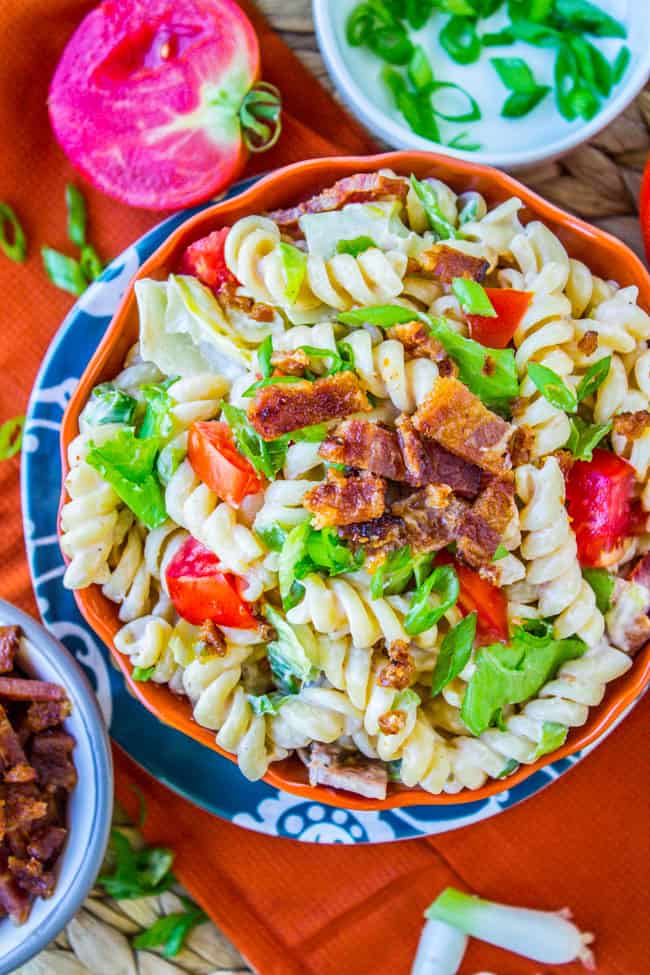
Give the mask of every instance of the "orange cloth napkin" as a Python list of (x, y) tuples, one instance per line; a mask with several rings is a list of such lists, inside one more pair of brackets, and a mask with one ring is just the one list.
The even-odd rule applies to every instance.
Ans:
[[(646, 975), (650, 970), (650, 943), (646, 933), (646, 906), (650, 897), (647, 730), (650, 702), (646, 699), (601, 747), (577, 768), (532, 801), (484, 823), (439, 837), (376, 847), (318, 847), (257, 835), (220, 821), (167, 791), (116, 749), (117, 793), (127, 806), (135, 801), (128, 785), (137, 782), (148, 800), (147, 838), (176, 848), (176, 873), (259, 972), (274, 975), (407, 975), (421, 926), (421, 911), (445, 884), (457, 884), (491, 897), (548, 909), (571, 905), (583, 929), (597, 931), (598, 971), (604, 975)], [(29, 262), (21, 268), (0, 257), (0, 295), (2, 314), (0, 421), (24, 410), (40, 360), (72, 300), (45, 279), (38, 252), (43, 243), (66, 250), (63, 191), (67, 180), (76, 178), (51, 135), (45, 105), (48, 82), (67, 37), (93, 3), (76, 0), (2, 0), (0, 7), (0, 195), (20, 213), (31, 243)], [(321, 154), (372, 152), (372, 143), (318, 84), (252, 7), (246, 2), (262, 41), (265, 78), (282, 86), (288, 111), (283, 138), (270, 154), (256, 158), (250, 172)], [(18, 484), (18, 458), (0, 465), (0, 518), (3, 564), (0, 595), (35, 614), (22, 539)], [(104, 258), (112, 257), (161, 218), (155, 214), (130, 210), (84, 187), (90, 209), (92, 238)], [(474, 942), (463, 966), (463, 975), (486, 969), (505, 975), (536, 975), (541, 967)], [(544, 968), (543, 975), (576, 975), (580, 967)]]

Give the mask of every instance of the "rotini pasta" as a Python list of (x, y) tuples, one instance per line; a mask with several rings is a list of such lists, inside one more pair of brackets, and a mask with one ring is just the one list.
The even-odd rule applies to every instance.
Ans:
[[(141, 333), (116, 378), (96, 389), (69, 450), (68, 496), (61, 517), (66, 586), (98, 585), (122, 624), (114, 646), (131, 661), (134, 680), (163, 684), (189, 701), (194, 718), (253, 780), (294, 752), (309, 766), (309, 781), (381, 798), (394, 781), (435, 794), (474, 789), (552, 753), (603, 699), (606, 685), (625, 673), (646, 632), (650, 590), (645, 584), (650, 546), (650, 320), (635, 289), (596, 277), (544, 223), (527, 218), (516, 197), (492, 207), (474, 190), (459, 194), (436, 178), (419, 181), (385, 171), (348, 178), (297, 209), (242, 217), (221, 236), (229, 278), (219, 285), (188, 273), (137, 284)], [(587, 568), (605, 568), (619, 579), (604, 593)]]

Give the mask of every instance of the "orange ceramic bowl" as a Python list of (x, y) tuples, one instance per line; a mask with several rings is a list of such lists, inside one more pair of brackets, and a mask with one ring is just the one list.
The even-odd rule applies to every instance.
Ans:
[[(524, 220), (541, 219), (558, 235), (571, 255), (582, 260), (602, 277), (640, 288), (640, 304), (650, 312), (650, 277), (638, 259), (620, 241), (553, 206), (509, 176), (486, 167), (438, 155), (421, 152), (397, 152), (374, 156), (325, 158), (298, 163), (271, 174), (235, 198), (217, 204), (188, 220), (148, 259), (135, 277), (163, 279), (177, 268), (182, 251), (191, 242), (244, 216), (295, 204), (346, 175), (389, 167), (404, 175), (437, 176), (459, 192), (473, 188), (482, 193), (491, 207), (515, 195), (525, 202)], [(346, 808), (374, 810), (415, 805), (440, 805), (480, 800), (512, 787), (546, 765), (582, 749), (604, 734), (650, 682), (650, 644), (637, 658), (632, 669), (609, 687), (602, 705), (592, 709), (586, 725), (571, 732), (564, 746), (531, 766), (523, 766), (505, 781), (491, 781), (480, 789), (459, 794), (434, 796), (424, 791), (392, 785), (386, 800), (370, 800), (324, 787), (310, 787), (304, 765), (295, 757), (273, 765), (264, 780), (274, 787), (327, 804)], [(116, 651), (112, 640), (119, 627), (116, 605), (105, 598), (97, 585), (75, 593), (79, 609), (88, 623), (109, 646), (133, 693), (155, 717), (233, 761), (237, 760), (216, 745), (214, 733), (193, 722), (190, 702), (159, 685), (132, 681), (130, 660)], [(64, 415), (61, 444), (64, 475), (67, 469), (66, 448), (78, 432), (78, 417), (94, 385), (112, 379), (120, 370), (127, 351), (138, 338), (136, 301), (132, 282), (104, 338), (83, 375)], [(63, 489), (62, 503), (67, 499)]]

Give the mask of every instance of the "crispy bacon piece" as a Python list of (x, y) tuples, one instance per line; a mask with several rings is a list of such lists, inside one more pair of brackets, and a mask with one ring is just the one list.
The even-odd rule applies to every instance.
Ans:
[(296, 228), (300, 217), (304, 214), (338, 210), (350, 203), (361, 203), (385, 198), (396, 197), (403, 201), (407, 195), (409, 184), (403, 177), (390, 176), (382, 173), (361, 173), (345, 177), (316, 195), (292, 208), (275, 210), (267, 215), (281, 228), (289, 231)]
[(462, 382), (453, 378), (441, 378), (413, 416), (413, 426), (425, 437), (434, 440), (449, 451), (488, 472), (503, 476), (511, 467), (507, 449), (512, 430), (511, 426), (484, 406), (480, 399), (468, 390)]
[(15, 657), (20, 647), (20, 628), (16, 626), (0, 626), (0, 673), (7, 673), (13, 670)]
[(43, 819), (48, 814), (48, 804), (34, 783), (1, 787), (0, 795), (4, 804), (4, 827), (7, 833), (19, 830), (28, 829), (33, 823)]
[(523, 424), (515, 428), (515, 429), (510, 441), (510, 451), (512, 466), (517, 467), (530, 462), (535, 442), (535, 430), (527, 424)]
[(48, 897), (53, 893), (55, 880), (52, 873), (43, 869), (43, 864), (34, 858), (25, 859), (12, 856), (8, 857), (8, 869), (15, 879), (19, 887), (26, 892), (35, 896)]
[(0, 906), (11, 919), (14, 924), (19, 925), (25, 922), (29, 914), (30, 908), (30, 899), (27, 893), (20, 889), (15, 878), (8, 868), (7, 857), (0, 861)]
[(454, 497), (450, 491), (441, 491), (440, 487), (430, 485), (391, 505), (393, 514), (403, 518), (406, 530), (406, 538), (414, 553), (422, 553), (439, 551), (456, 539), (469, 506), (466, 502)]
[(271, 365), (282, 375), (303, 376), (309, 364), (309, 358), (306, 352), (300, 348), (292, 351), (278, 351), (273, 353), (271, 357)]
[(61, 826), (48, 825), (39, 829), (31, 835), (28, 841), (26, 849), (29, 856), (35, 858), (43, 863), (47, 863), (56, 858), (63, 847), (67, 834), (67, 829)]
[(319, 448), (319, 455), (329, 461), (364, 470), (376, 475), (399, 481), (407, 479), (397, 434), (393, 431), (363, 419), (350, 419), (342, 422), (328, 435)]
[(405, 728), (407, 717), (406, 711), (399, 709), (390, 710), (379, 716), (378, 720), (378, 724), (381, 732), (386, 735), (393, 735), (398, 734)]
[(394, 325), (388, 331), (389, 337), (400, 341), (409, 355), (415, 358), (427, 358), (437, 363), (447, 359), (447, 354), (441, 343), (430, 334), (423, 322), (416, 321)]
[(409, 687), (415, 672), (415, 664), (412, 656), (409, 651), (409, 645), (405, 641), (397, 640), (387, 645), (387, 652), (390, 662), (380, 671), (377, 682), (380, 686), (392, 688), (396, 690), (403, 690)]
[(220, 657), (225, 656), (227, 649), (227, 645), (225, 635), (218, 625), (212, 620), (205, 620), (200, 629), (199, 634), (199, 641), (201, 648), (200, 653), (201, 657), (219, 656)]
[(371, 559), (378, 555), (387, 553), (401, 547), (407, 543), (405, 522), (401, 519), (385, 512), (380, 518), (339, 528), (338, 534), (354, 546), (363, 545), (367, 558)]
[(357, 752), (338, 745), (313, 742), (308, 755), (302, 756), (309, 770), (309, 781), (312, 786), (323, 785), (354, 792), (365, 797), (382, 799), (386, 797), (388, 778), (385, 765), (376, 760), (369, 759)]
[(514, 487), (511, 481), (501, 481), (495, 478), (490, 480), (471, 508), (467, 513), (460, 527), (458, 541), (458, 555), (475, 568), (490, 566), (498, 545), (514, 514)]
[(64, 688), (57, 684), (24, 678), (6, 677), (0, 677), (0, 698), (16, 701), (64, 701), (67, 697)]
[(29, 707), (25, 719), (23, 732), (37, 733), (58, 725), (71, 714), (71, 706), (69, 700), (59, 701), (34, 701)]
[(567, 478), (575, 462), (575, 458), (569, 450), (560, 449), (552, 452), (552, 456), (556, 459), (560, 468), (562, 474), (565, 479)]
[(479, 282), (483, 282), (489, 269), (489, 262), (485, 260), (466, 254), (445, 244), (437, 244), (419, 254), (419, 260), (422, 267), (445, 284), (451, 284), (456, 277), (467, 278)]
[(305, 508), (314, 513), (313, 526), (318, 529), (328, 526), (348, 525), (368, 521), (383, 515), (385, 508), (385, 481), (381, 478), (365, 472), (347, 477), (336, 471), (328, 470), (328, 479), (306, 493), (303, 503)]
[(31, 745), (31, 761), (37, 773), (39, 785), (47, 792), (62, 789), (69, 792), (75, 787), (77, 776), (71, 757), (74, 746), (74, 739), (68, 734), (62, 730), (49, 730), (33, 737)]
[(239, 281), (232, 281), (222, 284), (217, 297), (221, 306), (226, 313), (230, 307), (244, 313), (253, 320), (266, 323), (273, 321), (276, 314), (272, 306), (259, 302), (248, 296), (238, 293)]
[(650, 426), (650, 412), (645, 411), (621, 413), (613, 418), (613, 432), (633, 441), (639, 439)]
[(297, 429), (344, 417), (352, 413), (371, 410), (370, 404), (355, 375), (349, 370), (327, 377), (321, 378), (313, 382), (306, 381), (289, 384), (274, 384), (258, 390), (255, 400), (249, 411), (249, 419), (255, 429), (264, 440), (272, 440)]
[(4, 707), (0, 704), (0, 773), (4, 781), (8, 783), (21, 783), (33, 781), (36, 777), (34, 770), (30, 767), (19, 739), (9, 720), (7, 713)]
[(591, 355), (598, 349), (598, 332), (588, 329), (578, 343), (578, 347), (581, 352), (586, 355)]
[(471, 499), (475, 498), (480, 490), (481, 472), (479, 468), (446, 450), (433, 442), (422, 439), (415, 430), (409, 416), (401, 414), (396, 421), (397, 433), (406, 469), (405, 481), (414, 487), (422, 487), (428, 484), (446, 484), (455, 492), (464, 497)]

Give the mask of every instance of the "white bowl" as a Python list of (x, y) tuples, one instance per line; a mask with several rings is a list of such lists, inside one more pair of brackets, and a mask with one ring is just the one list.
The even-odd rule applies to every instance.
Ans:
[[(569, 122), (560, 117), (552, 93), (528, 116), (517, 120), (501, 119), (500, 109), (508, 94), (489, 61), (489, 57), (524, 57), (540, 82), (552, 84), (554, 52), (518, 42), (511, 46), (487, 48), (478, 63), (466, 66), (455, 64), (437, 41), (442, 20), (435, 16), (417, 36), (431, 58), (436, 79), (459, 83), (478, 99), (484, 118), (478, 123), (441, 123), (444, 139), (464, 130), (483, 145), (479, 151), (458, 150), (420, 137), (411, 130), (392, 103), (392, 97), (378, 75), (384, 63), (366, 48), (350, 48), (345, 38), (345, 22), (358, 0), (312, 0), (316, 33), (323, 58), (340, 95), (352, 112), (375, 135), (391, 146), (399, 149), (440, 150), (448, 155), (505, 169), (515, 169), (535, 164), (566, 153), (601, 130), (622, 112), (643, 87), (650, 75), (650, 3), (646, 0), (599, 0), (599, 6), (625, 23), (628, 29), (628, 40), (590, 38), (611, 60), (623, 42), (629, 46), (632, 57), (623, 79), (592, 120)], [(508, 21), (501, 11), (485, 22), (485, 30), (497, 30)]]
[(111, 754), (107, 732), (93, 690), (78, 664), (64, 646), (31, 618), (0, 599), (0, 625), (20, 625), (31, 647), (18, 657), (19, 667), (31, 676), (64, 685), (72, 705), (72, 713), (64, 723), (65, 730), (73, 736), (76, 744), (72, 755), (79, 779), (68, 800), (67, 813), (68, 838), (56, 865), (56, 886), (52, 898), (35, 900), (28, 920), (22, 926), (14, 926), (8, 918), (0, 919), (0, 975), (8, 975), (49, 944), (77, 912), (93, 885), (102, 862), (109, 835), (112, 814), (113, 782)]

